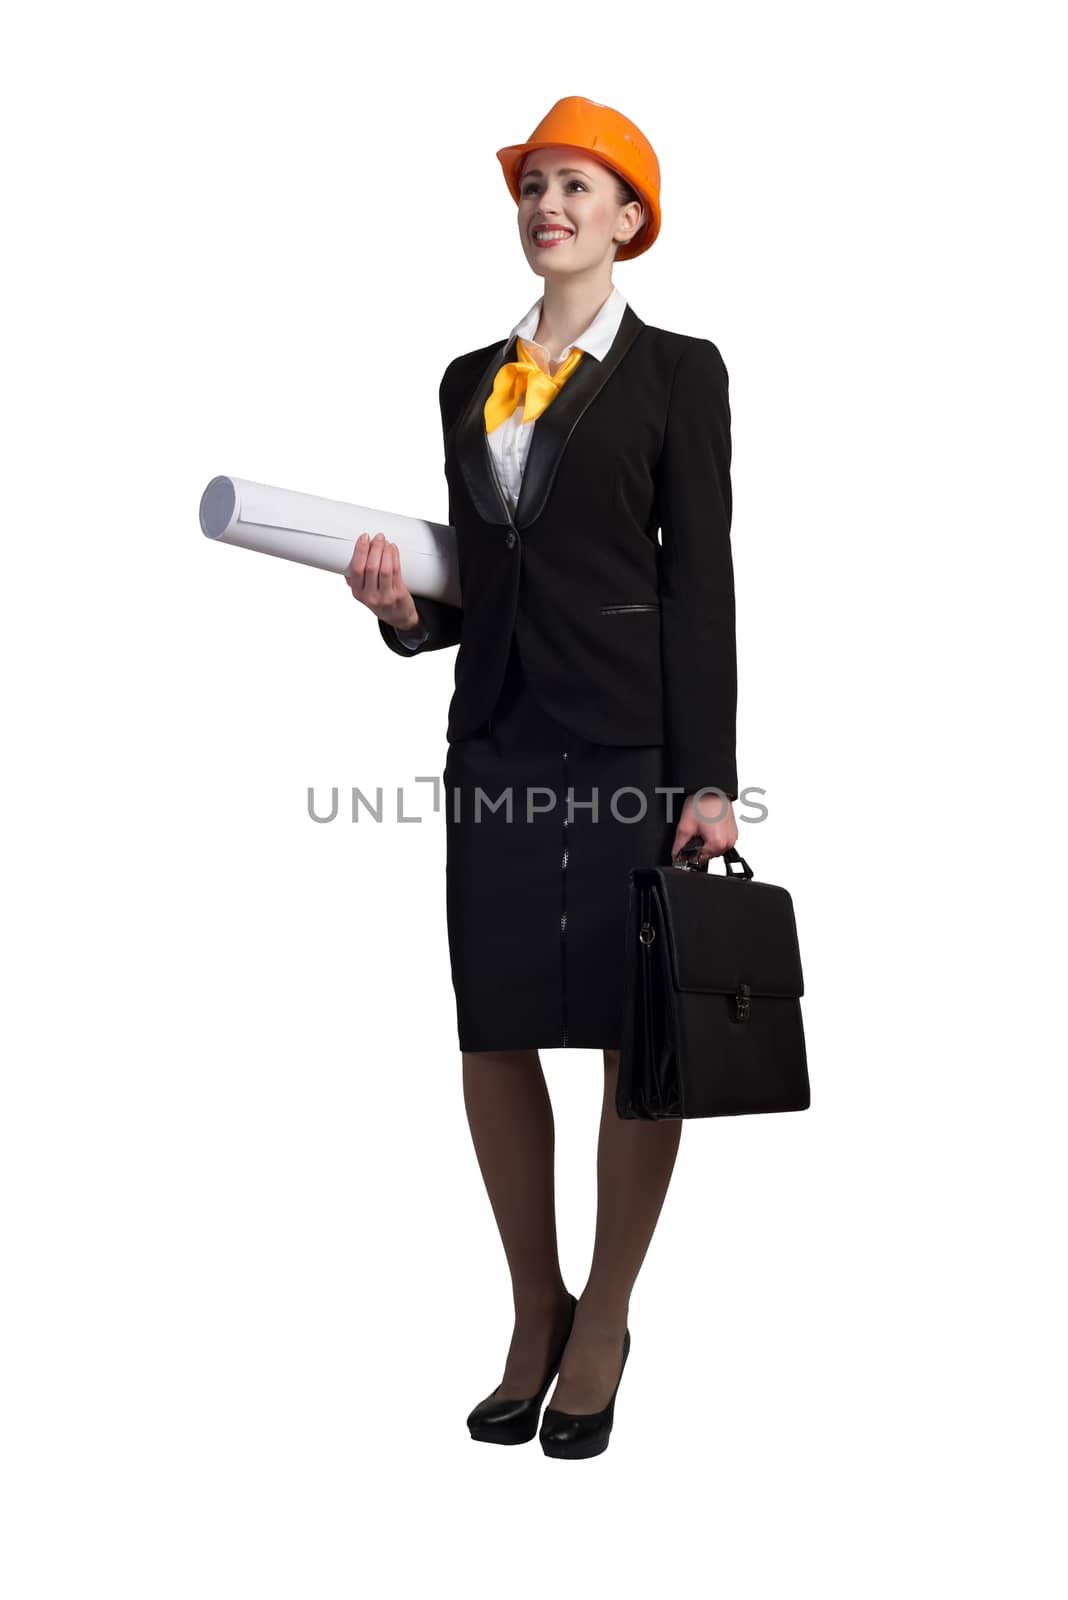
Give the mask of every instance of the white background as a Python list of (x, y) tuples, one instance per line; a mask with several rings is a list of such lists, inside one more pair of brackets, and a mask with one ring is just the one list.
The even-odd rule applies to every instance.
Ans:
[[(166, 10), (113, 4), (25, 13), (7, 32), (1, 98), (5, 154), (4, 517), (6, 1058), (2, 1110), (4, 1586), (9, 1598), (397, 1596), (451, 1583), (465, 1593), (876, 1597), (1064, 1594), (1063, 1184), (1060, 704), (1052, 692), (1063, 605), (1064, 447), (1063, 57), (1053, 48), (1053, 7), (976, 5), (438, 8), (216, 4)], [(446, 521), (436, 384), (452, 356), (502, 337), (537, 295), (494, 150), (525, 138), (557, 97), (575, 92), (621, 108), (644, 129), (662, 161), (663, 230), (653, 250), (614, 276), (643, 321), (715, 340), (732, 379), (742, 781), (767, 789), (768, 822), (743, 825), (741, 847), (760, 875), (793, 891), (804, 957), (813, 1108), (805, 1115), (691, 1123), (630, 1314), (634, 1342), (608, 1453), (580, 1466), (471, 1443), (463, 1418), (499, 1379), (511, 1326), (510, 1282), (464, 1119), (444, 919), (444, 826), (415, 777), (441, 773), (454, 652), (398, 659), (340, 578), (205, 541), (196, 520), (202, 486), (222, 472)], [(569, 1286), (582, 1288), (592, 1239), (600, 1055), (559, 1049), (543, 1056), (556, 1109), (561, 1247)], [(420, 824), (309, 821), (307, 787), (403, 791)]]

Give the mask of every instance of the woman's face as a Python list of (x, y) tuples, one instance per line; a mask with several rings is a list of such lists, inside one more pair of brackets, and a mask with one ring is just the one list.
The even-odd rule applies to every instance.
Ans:
[[(585, 271), (613, 261), (615, 244), (633, 236), (643, 217), (641, 205), (633, 201), (621, 206), (616, 197), (616, 178), (611, 169), (582, 150), (562, 145), (529, 151), (523, 165), (518, 206), (518, 225), (523, 249), (534, 272), (545, 276)], [(544, 227), (567, 229), (566, 235), (560, 242), (540, 244), (537, 236)]]

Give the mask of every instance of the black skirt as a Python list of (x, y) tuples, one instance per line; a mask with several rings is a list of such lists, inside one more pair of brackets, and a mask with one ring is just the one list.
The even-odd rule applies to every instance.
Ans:
[(667, 752), (663, 745), (613, 746), (594, 743), (568, 730), (542, 708), (525, 679), (514, 635), (507, 670), (494, 712), (473, 737), (450, 743), (443, 776), (447, 841), (446, 890), (448, 941), (461, 1052), (545, 1047), (620, 1048), (622, 1025), (622, 985), (628, 873), (632, 866), (668, 863), (683, 796), (655, 792), (667, 784)]

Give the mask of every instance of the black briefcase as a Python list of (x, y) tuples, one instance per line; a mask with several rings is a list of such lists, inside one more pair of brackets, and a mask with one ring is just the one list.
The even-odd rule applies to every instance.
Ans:
[(658, 1120), (803, 1110), (810, 1107), (810, 1091), (800, 1002), (803, 980), (792, 900), (786, 889), (755, 880), (749, 866), (734, 849), (725, 854), (726, 875), (677, 864), (630, 869), (626, 925), (623, 1030), (615, 1109), (621, 1118)]

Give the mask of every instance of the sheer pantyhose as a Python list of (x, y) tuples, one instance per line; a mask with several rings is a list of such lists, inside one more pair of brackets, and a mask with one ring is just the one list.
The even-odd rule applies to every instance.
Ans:
[[(568, 1303), (558, 1255), (554, 1176), (555, 1128), (551, 1102), (537, 1050), (462, 1053), (465, 1107), (479, 1165), (505, 1251), (512, 1282), (515, 1322), (499, 1396), (522, 1397), (535, 1393), (566, 1325)], [(674, 1166), (682, 1122), (619, 1119), (614, 1108), (619, 1051), (604, 1051), (604, 1086), (597, 1152), (597, 1214), (590, 1269), (549, 1404), (569, 1412), (594, 1412), (607, 1404), (619, 1374), (630, 1295), (657, 1223)]]

